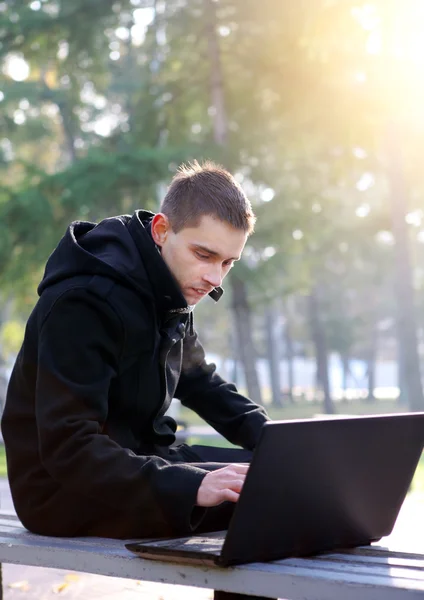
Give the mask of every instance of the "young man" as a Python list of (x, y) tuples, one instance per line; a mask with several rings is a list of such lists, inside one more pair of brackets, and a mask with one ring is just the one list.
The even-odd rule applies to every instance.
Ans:
[[(98, 224), (74, 221), (49, 259), (38, 290), (40, 297), (29, 319), (23, 343), (11, 377), (2, 422), (11, 490), (17, 514), (28, 529), (39, 534), (64, 536), (97, 535), (120, 538), (189, 534), (193, 531), (225, 528), (242, 486), (250, 456), (267, 416), (264, 410), (238, 393), (234, 385), (224, 382), (208, 363), (193, 327), (192, 309), (208, 293), (216, 302), (222, 294), (221, 282), (240, 256), (255, 219), (245, 194), (230, 174), (212, 163), (182, 167), (171, 183), (158, 215), (140, 210), (133, 215), (108, 218)], [(164, 414), (175, 396), (242, 450), (208, 449), (204, 447), (171, 446), (175, 441), (176, 421)]]

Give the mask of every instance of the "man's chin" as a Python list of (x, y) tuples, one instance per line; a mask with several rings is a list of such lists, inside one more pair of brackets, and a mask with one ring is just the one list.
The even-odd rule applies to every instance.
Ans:
[(189, 307), (190, 306), (194, 306), (198, 304), (200, 302), (201, 298), (195, 298), (191, 296), (185, 296), (185, 299)]

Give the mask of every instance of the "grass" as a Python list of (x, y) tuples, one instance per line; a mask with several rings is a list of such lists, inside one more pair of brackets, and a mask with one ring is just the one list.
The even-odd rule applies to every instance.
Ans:
[(5, 453), (5, 449), (3, 444), (0, 444), (0, 477), (6, 477), (7, 475), (6, 458)]

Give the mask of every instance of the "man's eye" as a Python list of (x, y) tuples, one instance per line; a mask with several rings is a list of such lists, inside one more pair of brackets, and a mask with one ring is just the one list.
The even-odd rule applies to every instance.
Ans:
[(205, 260), (209, 258), (209, 255), (206, 255), (199, 252), (196, 252), (197, 257), (201, 259)]

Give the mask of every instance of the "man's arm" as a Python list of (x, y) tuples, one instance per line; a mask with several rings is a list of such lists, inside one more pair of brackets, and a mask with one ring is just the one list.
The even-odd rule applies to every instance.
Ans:
[(206, 363), (204, 350), (197, 338), (197, 334), (190, 335), (188, 331), (184, 340), (183, 353), (183, 363), (181, 375), (175, 394), (176, 398), (180, 399), (183, 405), (192, 409), (216, 430), (232, 443), (250, 450), (254, 448), (258, 440), (262, 426), (269, 418), (265, 410), (243, 395), (239, 394), (234, 384), (226, 382), (216, 373), (215, 365)]
[(37, 382), (35, 402), (41, 462), (51, 477), (71, 490), (75, 490), (119, 510), (140, 511), (140, 520), (147, 518), (167, 523), (176, 533), (189, 530), (192, 507), (196, 504), (198, 489), (207, 472), (192, 465), (172, 464), (158, 457), (140, 456), (120, 446), (101, 431), (108, 415), (108, 392), (111, 381), (117, 373), (124, 331), (121, 321), (108, 303), (83, 290), (68, 291), (55, 304), (43, 324), (40, 332)]

